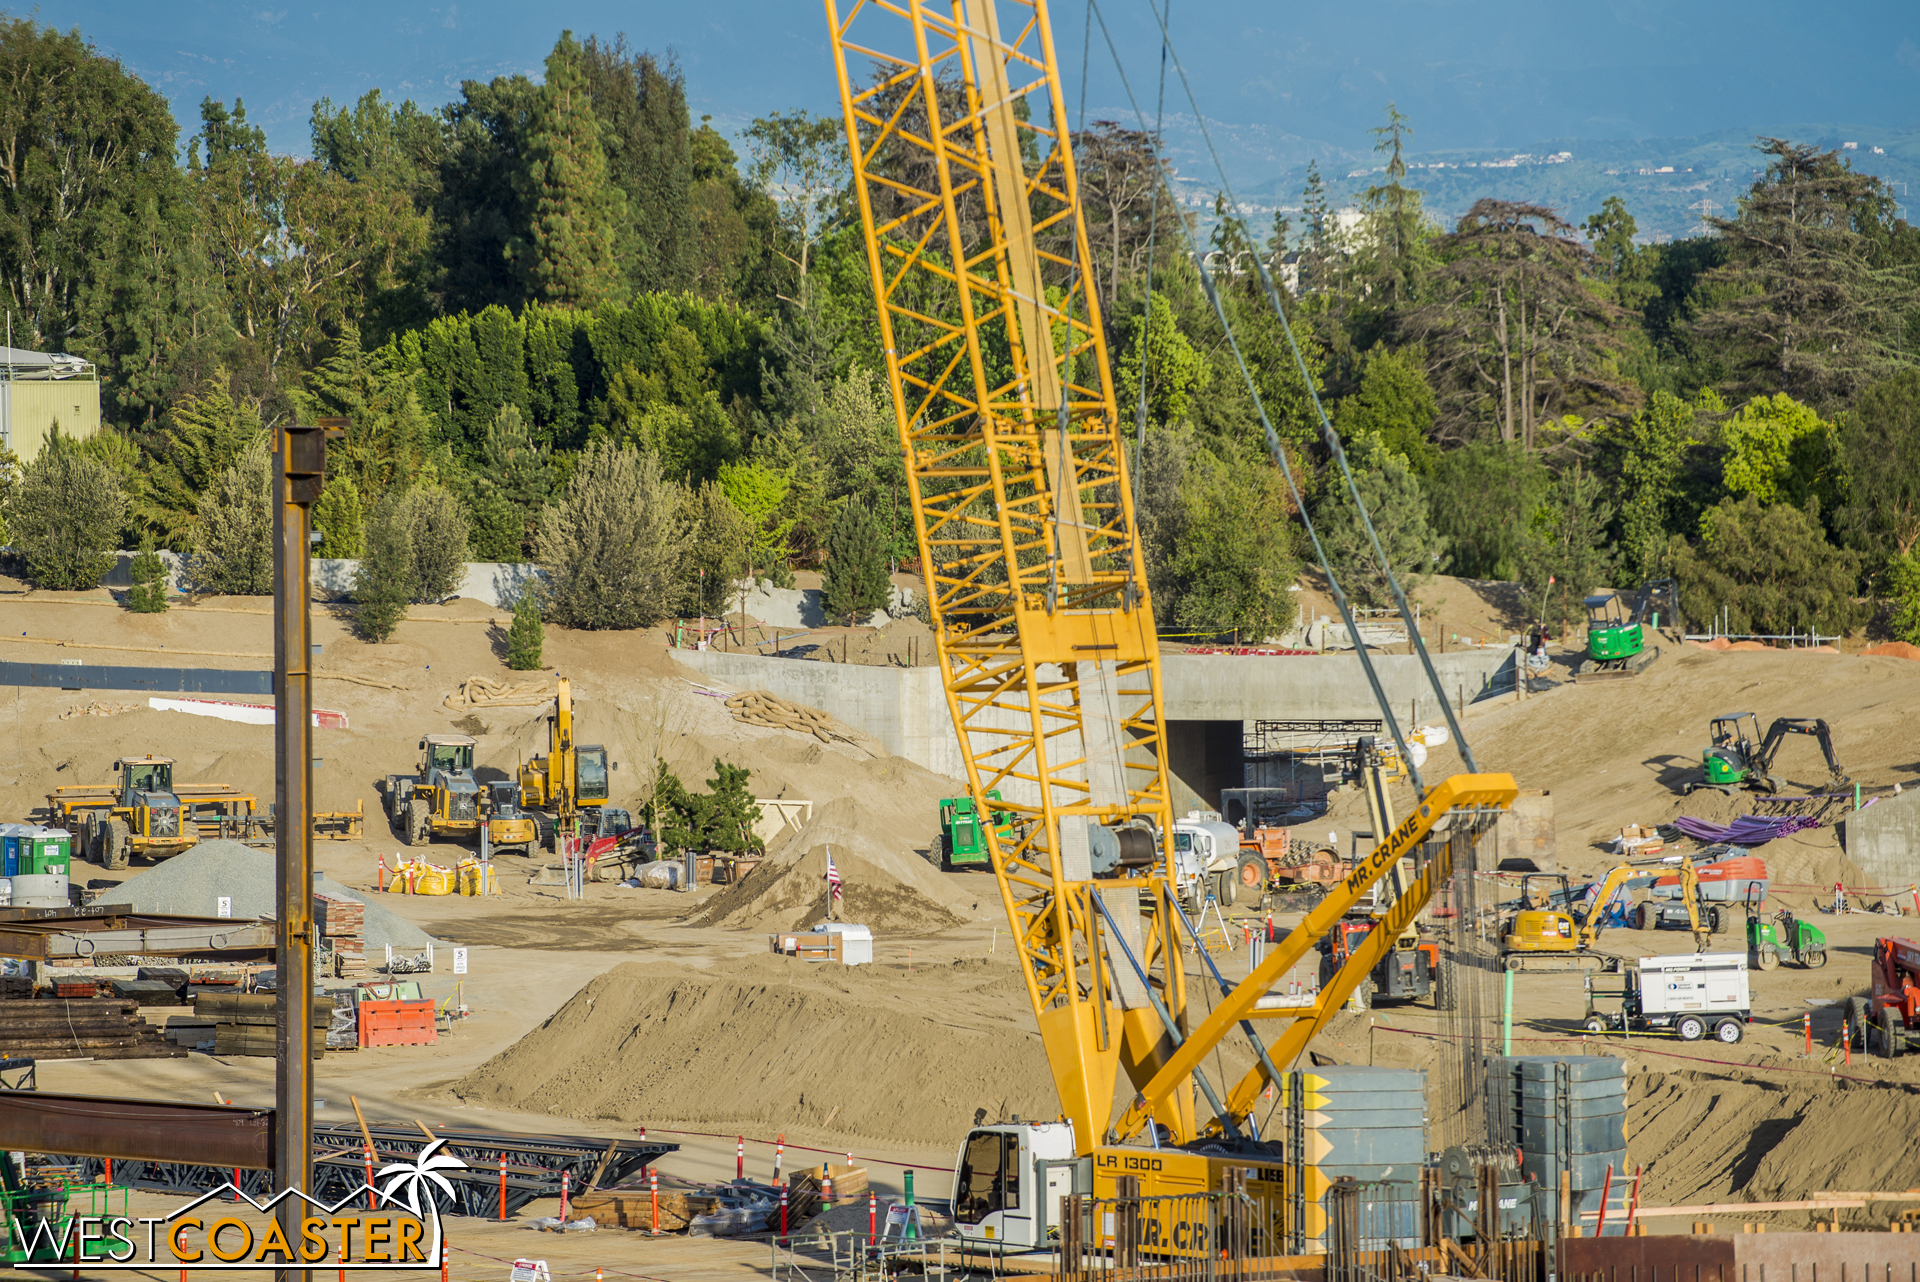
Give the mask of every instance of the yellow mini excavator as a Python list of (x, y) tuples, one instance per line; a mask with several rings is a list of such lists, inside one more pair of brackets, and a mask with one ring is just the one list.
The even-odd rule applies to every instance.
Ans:
[[(1635, 878), (1648, 876), (1643, 867), (1623, 863), (1610, 870), (1585, 905), (1577, 905), (1565, 874), (1529, 873), (1522, 879), (1520, 899), (1502, 929), (1502, 962), (1507, 971), (1563, 972), (1581, 970), (1618, 971), (1623, 958), (1594, 950), (1605, 928), (1605, 912), (1615, 896)], [(1680, 859), (1681, 903), (1698, 947), (1704, 950), (1710, 938), (1697, 910), (1698, 882), (1690, 859)]]

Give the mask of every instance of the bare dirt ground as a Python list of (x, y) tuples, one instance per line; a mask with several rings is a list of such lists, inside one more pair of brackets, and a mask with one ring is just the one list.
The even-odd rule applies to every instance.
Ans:
[[(749, 1164), (766, 1175), (772, 1138), (869, 1162), (884, 1194), (915, 1164), (923, 1196), (943, 1197), (955, 1145), (976, 1113), (1052, 1116), (1057, 1110), (992, 881), (977, 873), (944, 874), (919, 861), (935, 830), (934, 801), (960, 785), (855, 746), (739, 724), (655, 636), (548, 631), (547, 663), (573, 680), (582, 741), (606, 741), (619, 763), (614, 801), (630, 800), (656, 755), (697, 787), (718, 755), (752, 768), (756, 794), (813, 799), (822, 828), (765, 866), (767, 891), (706, 887), (691, 895), (591, 884), (582, 903), (515, 873), (532, 862), (503, 857), (500, 896), (484, 899), (387, 896), (383, 903), (472, 955), (470, 974), (425, 976), (426, 992), (472, 1010), (438, 1046), (330, 1054), (318, 1067), (324, 1118), (347, 1119), (350, 1093), (376, 1118), (627, 1136), (640, 1126), (685, 1145), (662, 1169), (689, 1178), (730, 1177), (735, 1134), (750, 1139)], [(1833, 1056), (1839, 1001), (1863, 987), (1873, 937), (1914, 931), (1914, 923), (1855, 914), (1817, 919), (1833, 944), (1827, 968), (1754, 976), (1756, 1025), (1737, 1047), (1683, 1045), (1666, 1038), (1582, 1039), (1583, 991), (1578, 977), (1520, 977), (1514, 1052), (1621, 1054), (1632, 1065), (1632, 1159), (1646, 1167), (1645, 1202), (1778, 1199), (1820, 1189), (1920, 1186), (1920, 1157), (1877, 1138), (1915, 1111), (1920, 1061)], [(1615, 862), (1599, 845), (1627, 823), (1661, 822), (1682, 811), (1724, 820), (1747, 808), (1717, 796), (1678, 797), (1715, 712), (1822, 716), (1834, 725), (1843, 764), (1872, 790), (1920, 777), (1909, 712), (1920, 698), (1920, 665), (1894, 658), (1673, 651), (1640, 679), (1560, 688), (1519, 703), (1481, 702), (1465, 714), (1478, 765), (1555, 793), (1562, 867), (1590, 873)], [(379, 779), (413, 765), (420, 734), (459, 727), (477, 735), (482, 766), (504, 772), (545, 744), (540, 708), (451, 711), (441, 701), (469, 676), (518, 682), (500, 660), (505, 613), (466, 601), (416, 611), (389, 646), (366, 646), (318, 609), (319, 705), (347, 713), (350, 729), (316, 731), (318, 804), (369, 809), (366, 839), (317, 844), (317, 866), (346, 885), (369, 888), (404, 849), (380, 821)], [(131, 694), (26, 690), (0, 700), (0, 812), (22, 818), (58, 783), (106, 781), (111, 761), (133, 751), (174, 755), (181, 782), (223, 781), (271, 797), (271, 731), (138, 707), (111, 715), (61, 715), (94, 703), (145, 704)], [(22, 660), (258, 668), (270, 649), (269, 617), (258, 600), (211, 601), (158, 616), (128, 616), (99, 594), (0, 595), (0, 656)], [(765, 1270), (764, 1252), (600, 1232), (586, 1242), (492, 1227), (466, 1273), (497, 1278), (496, 1258), (540, 1253), (583, 1273), (604, 1262), (613, 1276), (746, 1277)], [(194, 1054), (183, 1060), (45, 1064), (43, 1089), (271, 1102), (272, 1062)], [(768, 936), (817, 914), (827, 844), (850, 883), (849, 916), (876, 923), (876, 965), (855, 972), (815, 969), (769, 956)], [(1436, 1014), (1424, 1005), (1337, 1016), (1313, 1050), (1342, 1062), (1431, 1065), (1444, 1053)], [(1808, 908), (1822, 882), (1859, 880), (1828, 824), (1763, 849), (1784, 901)], [(1625, 954), (1692, 951), (1685, 932), (1615, 932), (1603, 946)], [(1790, 780), (1817, 786), (1825, 772), (1810, 744), (1794, 744), (1781, 761)], [(1484, 601), (1446, 626), (1496, 625), (1496, 605)], [(1227, 1050), (1218, 1069), (1229, 1081), (1245, 1068), (1244, 1052)], [(1229, 980), (1246, 973), (1239, 947), (1218, 956)], [(1427, 765), (1429, 779), (1460, 767), (1450, 748)], [(425, 853), (446, 864), (464, 852), (438, 844)], [(1802, 1016), (1811, 1016), (1816, 1054), (1805, 1056)], [(1737, 919), (1717, 946), (1738, 950)], [(1330, 822), (1364, 827), (1346, 807)]]

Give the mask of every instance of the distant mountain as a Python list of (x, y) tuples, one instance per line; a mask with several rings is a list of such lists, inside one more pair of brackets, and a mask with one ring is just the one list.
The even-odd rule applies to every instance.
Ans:
[[(1409, 153), (1409, 184), (1423, 190), (1428, 213), (1448, 227), (1483, 196), (1545, 204), (1576, 225), (1612, 195), (1620, 195), (1635, 218), (1643, 242), (1700, 234), (1703, 215), (1729, 216), (1764, 167), (1751, 133), (1725, 131), (1696, 137), (1621, 141), (1572, 138), (1542, 140), (1522, 153), (1482, 150)], [(1373, 153), (1329, 148), (1258, 126), (1209, 124), (1234, 190), (1251, 213), (1264, 223), (1275, 208), (1298, 212), (1309, 156), (1316, 161), (1335, 205), (1351, 205), (1366, 187), (1383, 179), (1382, 159)], [(1920, 185), (1920, 123), (1897, 127), (1819, 124), (1779, 129), (1775, 135), (1842, 151), (1856, 169), (1888, 180), (1906, 218), (1914, 219), (1911, 187)], [(1219, 182), (1205, 143), (1191, 116), (1170, 120), (1165, 136), (1182, 198), (1208, 221)]]

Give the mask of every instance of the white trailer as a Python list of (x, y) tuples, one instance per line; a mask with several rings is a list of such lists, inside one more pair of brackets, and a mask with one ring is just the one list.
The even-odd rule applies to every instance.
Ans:
[(1726, 1044), (1740, 1042), (1752, 1014), (1746, 953), (1704, 953), (1640, 958), (1637, 966), (1618, 975), (1588, 975), (1586, 1029), (1592, 1033), (1645, 1031), (1651, 1029), (1670, 1029), (1684, 1041), (1697, 1041), (1709, 1034)]

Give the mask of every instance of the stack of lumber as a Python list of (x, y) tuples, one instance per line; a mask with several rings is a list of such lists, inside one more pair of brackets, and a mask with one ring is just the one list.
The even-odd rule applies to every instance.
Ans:
[(0, 976), (0, 1000), (19, 1000), (32, 998), (34, 994), (34, 983), (30, 978), (19, 976)]
[(335, 961), (336, 974), (342, 978), (357, 978), (367, 973), (365, 937), (365, 904), (339, 896), (316, 894), (313, 898), (316, 925), (320, 933), (330, 942)]
[(805, 1220), (823, 1211), (829, 1204), (824, 1198), (826, 1178), (832, 1178), (832, 1203), (866, 1199), (868, 1191), (867, 1168), (842, 1164), (824, 1164), (796, 1171), (789, 1183), (788, 1195), (790, 1219)]
[[(278, 1050), (276, 1027), (278, 1008), (277, 994), (236, 994), (198, 997), (195, 1002), (195, 1014), (202, 1020), (212, 1019), (214, 1026), (214, 1054), (230, 1056), (275, 1057)], [(312, 1058), (321, 1058), (325, 1052), (326, 1032), (332, 1020), (332, 1006), (321, 999), (313, 1004)]]
[(173, 985), (162, 980), (140, 979), (131, 980), (116, 979), (109, 981), (113, 997), (134, 1000), (145, 1007), (178, 1006), (182, 1004), (178, 989)]
[(720, 1211), (722, 1204), (718, 1197), (675, 1189), (661, 1189), (658, 1194), (659, 1223), (654, 1223), (652, 1194), (646, 1187), (623, 1187), (589, 1193), (570, 1202), (569, 1213), (572, 1218), (591, 1217), (601, 1228), (613, 1226), (642, 1231), (685, 1232), (694, 1215), (710, 1215)]
[(54, 1060), (68, 1058), (119, 1059), (177, 1057), (184, 1053), (138, 1016), (138, 1001), (94, 998), (77, 1000), (37, 1000), (0, 1003), (0, 1056)]

